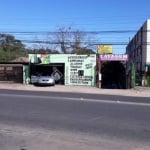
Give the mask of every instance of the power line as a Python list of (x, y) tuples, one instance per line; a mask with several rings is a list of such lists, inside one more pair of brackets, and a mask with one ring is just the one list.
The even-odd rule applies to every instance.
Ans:
[[(87, 41), (82, 42), (82, 41), (79, 43), (83, 44), (87, 43), (88, 46), (101, 45), (99, 44), (104, 45), (126, 45), (129, 43), (127, 42), (116, 42), (118, 41), (114, 42), (110, 42), (112, 41), (106, 42), (93, 42), (95, 41), (91, 42)], [(61, 43), (56, 41), (52, 41), (51, 43), (51, 41), (47, 41), (35, 40), (21, 40), (22, 42), (29, 43), (45, 44), (49, 44), (60, 45)], [(140, 44), (142, 45), (150, 45), (150, 42), (144, 42), (142, 43)], [(74, 44), (74, 42), (64, 42), (64, 44)]]
[[(65, 33), (63, 34), (68, 33), (75, 33), (78, 31), (1, 31), (0, 33), (5, 34), (5, 33), (14, 34), (52, 34)], [(103, 30), (101, 31), (79, 31), (79, 33), (96, 34), (105, 33), (130, 33), (137, 32), (137, 30)], [(150, 32), (150, 30), (143, 30), (143, 32)]]

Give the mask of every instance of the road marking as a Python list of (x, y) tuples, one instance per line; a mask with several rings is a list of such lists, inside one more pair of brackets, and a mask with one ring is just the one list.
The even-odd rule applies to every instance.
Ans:
[(141, 103), (135, 102), (130, 102), (124, 101), (114, 100), (104, 99), (106, 100), (102, 99), (98, 99), (100, 100), (96, 99), (78, 98), (70, 97), (66, 97), (52, 96), (48, 96), (32, 95), (24, 95), (18, 94), (20, 95), (10, 94), (0, 94), (1, 98), (2, 96), (7, 97), (5, 96), (14, 97), (29, 98), (37, 98), (46, 99), (50, 99), (65, 100), (79, 101), (86, 102), (93, 102), (104, 103), (119, 104), (130, 105), (145, 106), (150, 106), (150, 103), (145, 103), (139, 102)]

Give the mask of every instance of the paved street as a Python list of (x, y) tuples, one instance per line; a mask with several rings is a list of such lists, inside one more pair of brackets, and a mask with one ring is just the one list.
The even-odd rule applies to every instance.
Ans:
[[(24, 148), (28, 149), (47, 150), (51, 149), (56, 150), (62, 149), (63, 150), (76, 150), (74, 149), (83, 150), (87, 149), (102, 150), (141, 150), (149, 150), (150, 130), (149, 123), (150, 125), (150, 118), (149, 116), (150, 112), (149, 97), (139, 97), (139, 99), (134, 97), (124, 96), (113, 94), (106, 96), (106, 94), (93, 94), (81, 92), (77, 94), (77, 90), (75, 93), (69, 92), (59, 92), (49, 91), (51, 89), (57, 88), (59, 87), (35, 87), (29, 86), (39, 90), (11, 90), (9, 85), (9, 90), (3, 89), (0, 90), (0, 145), (3, 150), (14, 150)], [(49, 89), (48, 91), (42, 91), (44, 88)], [(144, 89), (138, 89), (140, 93)], [(84, 87), (80, 87), (80, 89)]]

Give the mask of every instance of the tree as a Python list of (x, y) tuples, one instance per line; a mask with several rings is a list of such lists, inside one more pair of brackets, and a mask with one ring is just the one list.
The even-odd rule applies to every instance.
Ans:
[(85, 54), (96, 54), (92, 49), (84, 48), (81, 47), (77, 49), (73, 49), (71, 53), (74, 54), (82, 54), (80, 55)]
[(55, 36), (54, 37), (54, 42), (52, 43), (55, 43), (60, 46), (60, 48), (61, 52), (65, 54), (67, 53), (86, 54), (94, 54), (95, 52), (91, 49), (88, 47), (88, 42), (89, 38), (85, 32), (77, 30), (73, 30), (73, 28), (71, 27), (60, 27), (60, 29), (59, 27), (55, 33), (54, 31)]
[(60, 44), (61, 52), (65, 54), (69, 52), (68, 49), (70, 48), (71, 36), (71, 27), (65, 28), (66, 27), (63, 27), (59, 28), (56, 32), (56, 43)]
[(22, 56), (27, 56), (27, 50), (26, 52), (25, 47), (20, 40), (15, 39), (15, 37), (11, 35), (7, 34), (0, 34), (0, 61), (10, 61)]

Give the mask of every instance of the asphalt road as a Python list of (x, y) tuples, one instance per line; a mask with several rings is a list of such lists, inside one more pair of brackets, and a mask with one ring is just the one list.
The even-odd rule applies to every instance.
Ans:
[[(11, 126), (18, 126), (26, 128), (33, 128), (45, 129), (48, 131), (52, 131), (69, 132), (73, 134), (80, 134), (88, 136), (98, 137), (112, 141), (117, 141), (121, 142), (134, 143), (135, 149), (140, 145), (143, 149), (142, 150), (146, 147), (150, 148), (150, 110), (150, 102), (149, 98), (139, 97), (132, 97), (108, 95), (92, 94), (77, 94), (69, 93), (49, 92), (45, 92), (5, 90), (0, 90), (0, 124)], [(130, 149), (130, 143), (127, 148)], [(107, 145), (103, 145), (104, 147)]]

